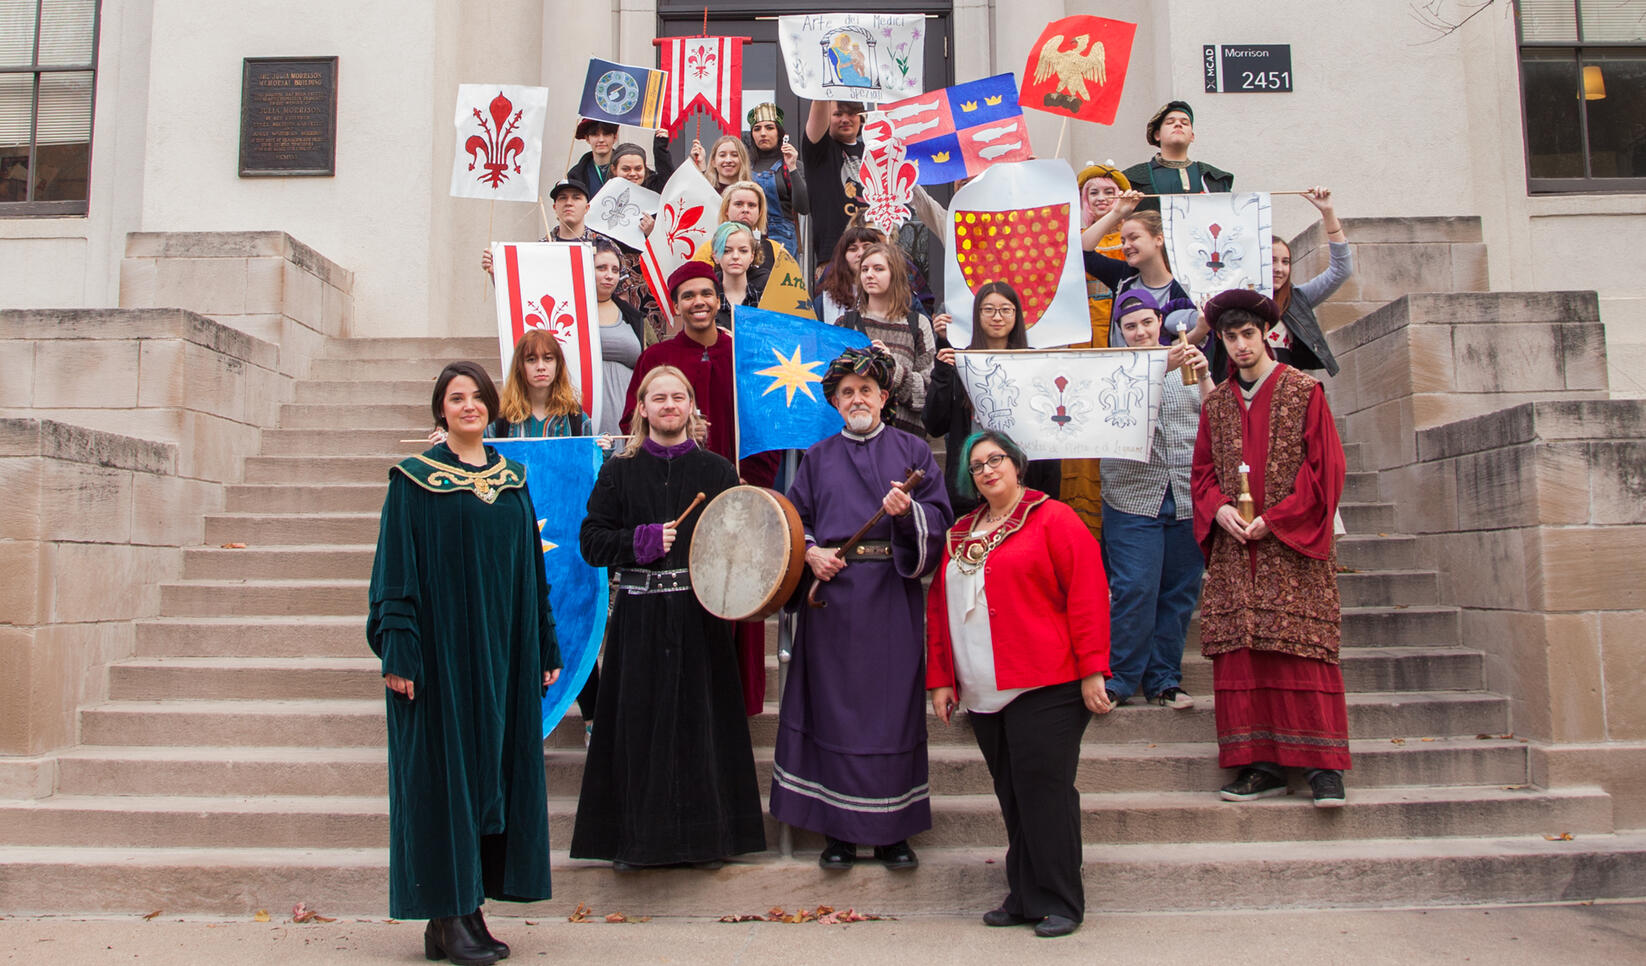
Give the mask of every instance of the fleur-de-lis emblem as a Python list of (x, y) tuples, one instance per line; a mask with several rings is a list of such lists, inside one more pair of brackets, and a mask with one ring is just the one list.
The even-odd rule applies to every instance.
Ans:
[(667, 238), (671, 252), (677, 252), (681, 258), (689, 258), (695, 253), (698, 240), (708, 232), (703, 228), (695, 228), (703, 218), (704, 206), (685, 207), (684, 202), (665, 204), (665, 223), (668, 227)]
[(1118, 428), (1129, 428), (1139, 421), (1133, 409), (1141, 410), (1146, 404), (1147, 375), (1139, 376), (1123, 366), (1115, 370), (1108, 379), (1103, 380), (1105, 388), (1097, 394), (1098, 404), (1110, 411), (1103, 421)]
[(512, 103), (501, 91), (488, 105), (490, 120), (477, 107), (472, 111), (482, 133), (470, 136), (465, 143), (465, 152), (472, 156), (467, 170), (473, 171), (483, 155), (483, 171), (477, 179), (495, 189), (508, 179), (510, 166), (515, 174), (521, 173), (519, 158), (526, 146), (522, 137), (512, 135), (520, 123), (524, 111), (515, 109)]
[(918, 163), (906, 159), (905, 146), (901, 140), (894, 138), (869, 151), (859, 168), (859, 175), (868, 205), (865, 211), (865, 220), (889, 235), (908, 218), (908, 205), (913, 201), (913, 191), (918, 178)]
[(526, 310), (522, 322), (526, 329), (541, 329), (547, 331), (563, 345), (571, 341), (575, 336), (577, 321), (569, 300), (562, 301), (547, 293), (534, 300), (526, 299)]
[(686, 61), (687, 67), (697, 79), (702, 80), (714, 69), (718, 58), (713, 49), (706, 47), (699, 47), (688, 54)]
[(642, 214), (638, 206), (630, 201), (630, 189), (625, 188), (615, 195), (609, 195), (602, 199), (602, 215), (606, 223), (615, 226), (626, 226), (633, 222), (637, 222)]

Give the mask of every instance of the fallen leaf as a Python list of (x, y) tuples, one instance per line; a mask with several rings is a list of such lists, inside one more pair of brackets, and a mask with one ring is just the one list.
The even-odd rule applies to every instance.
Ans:
[(984, 860), (985, 864), (995, 864), (996, 860), (991, 858)]
[(315, 910), (308, 907), (306, 903), (300, 902), (292, 909), (292, 921), (299, 924), (303, 923), (314, 922), (326, 923), (335, 922), (335, 918), (322, 916)]
[(253, 918), (255, 922), (266, 923), (270, 921), (270, 915), (266, 909), (261, 909), (256, 912)]
[(766, 917), (755, 914), (729, 914), (719, 918), (718, 921), (724, 923), (741, 923), (748, 922), (765, 921)]
[(1433, 742), (1439, 739), (1432, 737), (1425, 737), (1420, 739), (1420, 741), (1425, 742)]
[(529, 920), (525, 920), (525, 925), (530, 926), (534, 926), (538, 925), (538, 922)]
[(767, 918), (773, 921), (782, 921), (786, 916), (786, 912), (780, 907), (774, 906), (767, 911)]
[(247, 549), (247, 544), (242, 542), (233, 542), (220, 545), (222, 549)]
[(1549, 841), (1571, 841), (1575, 839), (1571, 832), (1566, 832), (1558, 835), (1552, 835), (1546, 834), (1542, 837)]
[(568, 922), (576, 923), (588, 921), (588, 914), (593, 911), (583, 903), (579, 902), (574, 911), (568, 918)]
[(606, 922), (611, 923), (622, 923), (628, 921), (626, 917), (620, 913), (615, 912), (608, 914), (604, 917)]
[(1399, 745), (1404, 745), (1406, 742), (1406, 740), (1402, 738), (1391, 738), (1390, 741), (1392, 744)]
[(140, 917), (144, 920), (152, 920), (158, 917), (162, 914), (163, 910), (158, 909)]

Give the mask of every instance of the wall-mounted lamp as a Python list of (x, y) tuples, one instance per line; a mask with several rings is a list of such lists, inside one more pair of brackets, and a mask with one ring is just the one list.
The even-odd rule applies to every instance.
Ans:
[(1583, 82), (1583, 96), (1587, 102), (1606, 98), (1606, 93), (1603, 74), (1600, 65), (1585, 65), (1582, 72)]

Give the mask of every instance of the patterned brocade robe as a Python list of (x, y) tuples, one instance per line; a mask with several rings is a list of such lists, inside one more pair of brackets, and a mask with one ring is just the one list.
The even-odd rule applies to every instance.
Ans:
[[(1195, 501), (1195, 532), (1209, 563), (1202, 597), (1200, 633), (1203, 654), (1209, 657), (1248, 648), (1337, 663), (1340, 643), (1340, 600), (1337, 586), (1333, 520), (1346, 475), (1342, 447), (1319, 381), (1287, 365), (1276, 365), (1248, 406), (1233, 378), (1220, 385), (1204, 402), (1191, 482)], [(1241, 462), (1250, 466), (1249, 483), (1257, 510), (1273, 534), (1240, 546), (1215, 520), (1217, 509), (1239, 497)]]

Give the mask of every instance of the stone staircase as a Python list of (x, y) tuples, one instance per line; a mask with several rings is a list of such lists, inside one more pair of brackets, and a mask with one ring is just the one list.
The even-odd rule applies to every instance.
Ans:
[[(381, 915), (387, 906), (387, 811), (382, 688), (364, 637), (367, 585), (388, 464), (418, 447), (397, 442), (426, 432), (431, 379), (444, 359), (490, 359), (493, 339), (333, 340), (227, 496), (224, 512), (207, 515), (205, 545), (186, 550), (182, 580), (162, 585), (162, 616), (138, 624), (138, 655), (109, 668), (109, 701), (82, 709), (80, 745), (61, 754), (54, 796), (0, 804), (0, 910), (241, 914), (305, 901), (329, 914)], [(1079, 775), (1091, 910), (1207, 909), (1547, 901), (1646, 895), (1646, 835), (1615, 832), (1610, 797), (1598, 788), (1533, 786), (1530, 748), (1513, 736), (1507, 699), (1484, 690), (1483, 656), (1460, 639), (1458, 610), (1443, 602), (1413, 538), (1392, 533), (1393, 507), (1380, 501), (1375, 474), (1354, 472), (1341, 511), (1352, 535), (1339, 541), (1353, 769), (1348, 775), (1349, 808), (1317, 812), (1306, 793), (1239, 806), (1219, 802), (1210, 672), (1191, 635), (1184, 685), (1200, 702), (1191, 712), (1132, 705), (1095, 720), (1086, 733)], [(578, 902), (631, 915), (718, 915), (822, 903), (892, 914), (983, 911), (1003, 892), (1004, 831), (983, 762), (963, 721), (948, 729), (930, 720), (934, 829), (918, 839), (923, 869), (894, 877), (870, 863), (845, 876), (816, 869), (817, 837), (796, 831), (793, 858), (777, 853), (778, 827), (767, 827), (773, 850), (713, 873), (671, 870), (624, 875), (556, 853), (556, 899), (526, 909), (528, 914), (565, 914)], [(570, 721), (545, 743), (553, 843), (568, 843), (583, 768), (582, 729)], [(769, 781), (776, 708), (750, 720), (763, 789)], [(776, 658), (769, 658), (769, 693), (775, 696)]]

